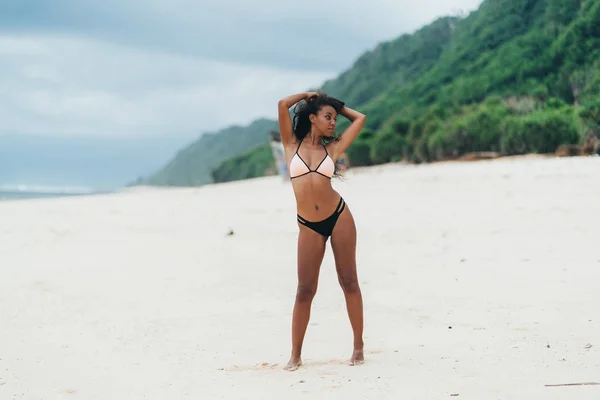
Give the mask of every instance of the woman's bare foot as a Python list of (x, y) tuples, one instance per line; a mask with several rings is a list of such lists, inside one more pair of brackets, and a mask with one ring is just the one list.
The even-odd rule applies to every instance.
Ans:
[(348, 362), (350, 366), (360, 365), (364, 363), (364, 354), (363, 349), (355, 349), (350, 360)]
[(284, 370), (291, 371), (296, 371), (302, 364), (302, 362), (300, 357), (294, 357), (292, 356), (289, 361), (287, 365), (284, 368)]

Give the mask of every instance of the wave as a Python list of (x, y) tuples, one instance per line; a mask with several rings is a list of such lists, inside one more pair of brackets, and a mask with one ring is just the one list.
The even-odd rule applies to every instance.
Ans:
[(91, 194), (101, 192), (98, 190), (90, 187), (72, 186), (55, 186), (41, 185), (19, 184), (4, 184), (0, 186), (0, 192), (24, 193), (23, 194), (29, 193), (52, 194)]

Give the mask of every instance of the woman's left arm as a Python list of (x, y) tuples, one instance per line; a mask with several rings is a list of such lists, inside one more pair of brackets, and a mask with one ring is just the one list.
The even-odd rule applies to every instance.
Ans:
[(365, 115), (346, 106), (345, 105), (339, 114), (350, 120), (351, 122), (350, 126), (341, 134), (339, 140), (331, 143), (334, 159), (343, 154), (356, 138), (366, 122), (366, 115)]

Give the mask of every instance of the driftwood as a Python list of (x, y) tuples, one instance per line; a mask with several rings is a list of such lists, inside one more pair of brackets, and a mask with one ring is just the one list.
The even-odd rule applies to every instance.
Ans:
[(501, 154), (497, 152), (473, 152), (465, 154), (458, 159), (461, 161), (475, 161), (480, 160), (493, 159), (501, 157)]
[(474, 161), (492, 159), (502, 157), (502, 154), (497, 152), (469, 152), (471, 153), (466, 153), (462, 155), (448, 156), (440, 157), (435, 159), (436, 162), (459, 161)]
[(600, 383), (596, 382), (584, 382), (580, 383), (575, 383), (555, 384), (550, 384), (544, 385), (547, 387), (569, 386), (579, 386), (596, 385), (600, 385)]

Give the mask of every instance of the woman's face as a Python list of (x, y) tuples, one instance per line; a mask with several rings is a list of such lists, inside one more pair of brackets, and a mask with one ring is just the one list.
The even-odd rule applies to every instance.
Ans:
[(325, 136), (333, 136), (335, 132), (336, 124), (337, 114), (335, 110), (332, 106), (326, 105), (319, 110), (317, 114), (311, 114), (310, 119), (316, 131)]

